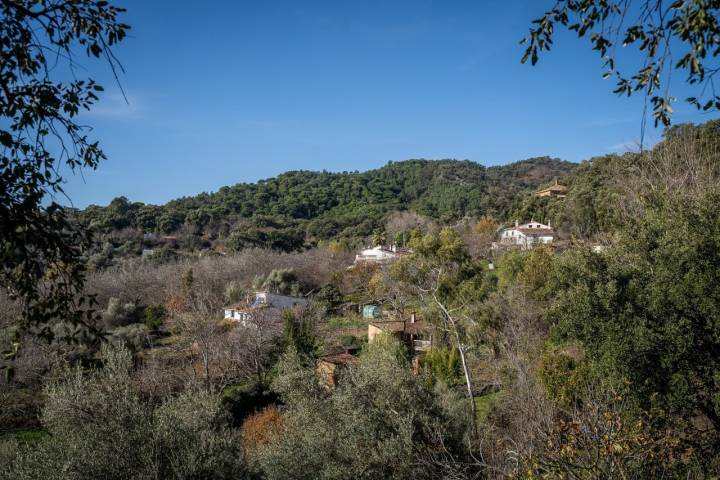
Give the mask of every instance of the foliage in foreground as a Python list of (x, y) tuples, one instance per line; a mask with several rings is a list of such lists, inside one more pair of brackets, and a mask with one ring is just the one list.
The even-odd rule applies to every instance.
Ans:
[(183, 479), (201, 478), (214, 479), (242, 478), (244, 470), (241, 458), (238, 436), (227, 427), (227, 418), (221, 407), (219, 398), (207, 393), (189, 392), (155, 406), (142, 401), (134, 390), (129, 374), (132, 363), (130, 353), (124, 349), (103, 348), (103, 369), (84, 372), (79, 369), (67, 369), (45, 387), (46, 402), (42, 416), (43, 427), (51, 434), (33, 445), (4, 445), (2, 454), (6, 456), (0, 464), (0, 473), (16, 479), (90, 479), (117, 478), (150, 479), (154, 478)]
[(292, 350), (285, 354), (279, 365), (279, 374), (274, 385), (285, 404), (282, 433), (272, 436), (272, 442), (256, 449), (252, 457), (253, 463), (270, 479), (312, 479), (379, 478), (398, 479), (437, 478), (439, 471), (431, 460), (433, 454), (449, 453), (462, 454), (462, 442), (468, 417), (451, 415), (460, 399), (453, 393), (439, 394), (427, 388), (421, 380), (411, 372), (399, 345), (390, 342), (371, 345), (361, 357), (358, 364), (349, 366), (341, 375), (336, 389), (328, 390), (320, 385), (313, 369), (302, 365), (300, 357)]

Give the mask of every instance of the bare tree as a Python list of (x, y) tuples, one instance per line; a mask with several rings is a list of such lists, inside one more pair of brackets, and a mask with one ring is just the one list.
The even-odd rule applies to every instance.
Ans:
[[(420, 233), (425, 234), (431, 231), (437, 230), (438, 226), (434, 220), (411, 211), (395, 212), (388, 217), (385, 224), (385, 232), (387, 241), (391, 243), (395, 242), (398, 236), (413, 229), (417, 229)], [(406, 237), (405, 242), (410, 240)]]
[(254, 376), (258, 384), (267, 384), (267, 375), (275, 359), (278, 345), (277, 340), (281, 332), (281, 325), (276, 314), (260, 308), (245, 324), (233, 329), (228, 336), (226, 355), (227, 363), (232, 366), (234, 374), (244, 377)]

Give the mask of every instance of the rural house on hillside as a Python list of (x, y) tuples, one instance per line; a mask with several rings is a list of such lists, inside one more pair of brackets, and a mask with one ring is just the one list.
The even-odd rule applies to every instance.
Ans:
[(389, 263), (404, 255), (412, 252), (407, 249), (398, 248), (394, 245), (390, 247), (378, 246), (362, 250), (359, 254), (356, 255), (354, 263), (356, 264), (361, 263), (377, 263), (381, 264), (385, 263)]
[(419, 368), (419, 360), (421, 355), (432, 347), (432, 330), (426, 322), (416, 319), (414, 312), (410, 317), (409, 321), (403, 320), (382, 320), (374, 321), (368, 324), (368, 343), (373, 343), (380, 335), (390, 335), (397, 338), (406, 345), (412, 356), (412, 362), (415, 369)]
[(328, 388), (334, 388), (337, 384), (338, 375), (339, 371), (349, 365), (357, 364), (359, 360), (358, 358), (346, 352), (330, 354), (319, 357), (316, 363), (316, 370), (321, 382), (321, 384)]
[(244, 326), (255, 317), (260, 315), (270, 320), (276, 320), (280, 318), (281, 311), (285, 309), (308, 304), (308, 300), (304, 298), (295, 297), (265, 292), (256, 292), (255, 297), (253, 302), (232, 305), (224, 307), (224, 318), (240, 322)]
[(560, 185), (556, 179), (554, 184), (549, 187), (539, 190), (535, 192), (535, 196), (542, 197), (549, 197), (564, 198), (567, 194), (568, 188), (563, 185)]
[(494, 248), (503, 247), (509, 247), (513, 246), (527, 249), (542, 244), (551, 244), (554, 239), (554, 231), (550, 225), (542, 224), (532, 220), (528, 223), (520, 225), (516, 222), (514, 227), (506, 228), (501, 231), (499, 244), (494, 244)]

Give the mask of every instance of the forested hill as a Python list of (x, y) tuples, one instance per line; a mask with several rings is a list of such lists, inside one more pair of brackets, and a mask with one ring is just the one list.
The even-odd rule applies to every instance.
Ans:
[(289, 250), (299, 248), (309, 241), (341, 237), (357, 238), (369, 235), (381, 227), (387, 213), (398, 210), (410, 210), (443, 221), (451, 221), (469, 215), (490, 215), (501, 218), (513, 211), (522, 196), (553, 179), (571, 173), (576, 164), (543, 156), (502, 166), (486, 167), (470, 161), (444, 160), (411, 160), (389, 163), (381, 168), (364, 172), (328, 172), (294, 171), (254, 183), (246, 183), (220, 188), (218, 192), (177, 199), (161, 206), (132, 203), (123, 197), (114, 199), (108, 207), (91, 206), (80, 213), (81, 221), (101, 234), (126, 229), (170, 234), (181, 232), (212, 239), (232, 236), (232, 248), (254, 245)]

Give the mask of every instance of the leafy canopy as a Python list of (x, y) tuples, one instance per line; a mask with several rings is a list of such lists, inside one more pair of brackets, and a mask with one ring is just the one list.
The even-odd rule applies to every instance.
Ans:
[[(616, 78), (615, 93), (629, 96), (640, 90), (649, 98), (653, 108), (655, 125), (670, 125), (674, 99), (669, 90), (672, 70), (678, 70), (686, 74), (686, 82), (697, 87), (697, 95), (686, 99), (691, 104), (706, 111), (720, 109), (720, 96), (714, 91), (713, 80), (718, 70), (716, 59), (720, 51), (720, 3), (716, 0), (678, 0), (671, 2), (648, 0), (558, 0), (553, 7), (534, 21), (529, 33), (521, 42), (527, 45), (522, 61), (536, 64), (542, 51), (550, 51), (557, 26), (576, 33), (578, 38), (587, 38), (603, 60), (604, 78)], [(618, 66), (618, 48), (636, 46), (642, 57), (641, 65), (635, 72), (622, 72)]]
[[(0, 200), (0, 264), (0, 284), (23, 303), (26, 321), (41, 325), (53, 317), (76, 322), (83, 321), (83, 299), (76, 301), (84, 280), (80, 258), (82, 245), (86, 242), (86, 235), (74, 227), (55, 198), (63, 195), (61, 168), (74, 172), (84, 167), (95, 168), (105, 157), (98, 143), (87, 137), (87, 128), (77, 123), (76, 116), (83, 110), (90, 110), (103, 88), (92, 80), (76, 78), (76, 54), (103, 59), (114, 71), (120, 67), (111, 48), (124, 38), (129, 27), (117, 19), (124, 10), (105, 1), (85, 0), (2, 0), (0, 4)], [(46, 327), (42, 333), (51, 334)], [(64, 74), (69, 80), (60, 80)]]

